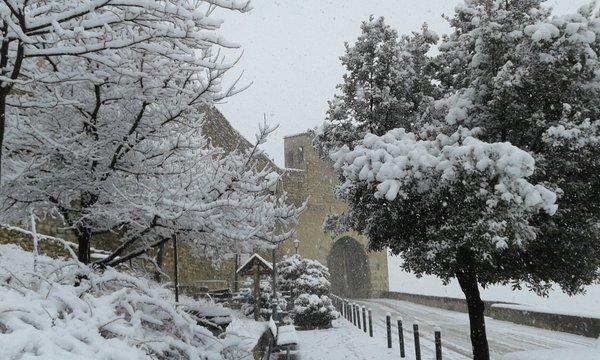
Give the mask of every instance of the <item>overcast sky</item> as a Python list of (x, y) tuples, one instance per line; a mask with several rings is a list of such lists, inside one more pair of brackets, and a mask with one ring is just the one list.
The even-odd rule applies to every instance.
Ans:
[[(237, 71), (244, 71), (242, 83), (254, 83), (248, 90), (229, 99), (227, 103), (218, 106), (236, 129), (249, 139), (253, 139), (258, 124), (265, 113), (270, 124), (279, 123), (280, 128), (263, 147), (278, 165), (283, 165), (283, 137), (317, 126), (323, 121), (327, 105), (327, 100), (331, 99), (343, 73), (339, 58), (344, 52), (344, 41), (354, 42), (360, 31), (360, 23), (371, 14), (385, 17), (388, 23), (402, 33), (418, 30), (423, 22), (427, 22), (432, 30), (442, 35), (450, 29), (440, 15), (453, 13), (454, 6), (463, 1), (455, 0), (252, 0), (253, 10), (245, 14), (218, 14), (226, 19), (222, 32), (228, 40), (239, 43), (244, 49), (243, 58), (237, 66)], [(557, 13), (572, 12), (589, 0), (548, 0)]]

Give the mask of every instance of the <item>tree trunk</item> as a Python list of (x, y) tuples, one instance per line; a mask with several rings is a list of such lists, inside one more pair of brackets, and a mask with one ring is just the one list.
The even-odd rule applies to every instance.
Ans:
[(91, 261), (90, 251), (91, 245), (91, 230), (84, 226), (78, 226), (76, 231), (78, 243), (78, 260), (85, 264), (89, 264)]
[(481, 299), (476, 276), (466, 272), (460, 272), (456, 275), (462, 290), (465, 295), (467, 304), (470, 323), (470, 335), (472, 344), (473, 358), (475, 360), (489, 360), (490, 358), (489, 349), (486, 332), (484, 312), (485, 308), (485, 304)]
[(0, 96), (0, 178), (1, 180), (2, 168), (2, 158), (5, 133), (6, 119), (6, 103), (7, 95), (5, 95), (3, 90)]
[(257, 264), (256, 267), (255, 271), (254, 290), (254, 296), (255, 300), (254, 309), (254, 317), (255, 321), (259, 321), (260, 309), (261, 302), (260, 293), (260, 268)]
[(161, 281), (161, 273), (163, 265), (163, 260), (164, 244), (159, 246), (156, 255), (156, 262), (158, 268), (160, 268), (156, 270), (154, 275), (154, 279), (157, 283)]

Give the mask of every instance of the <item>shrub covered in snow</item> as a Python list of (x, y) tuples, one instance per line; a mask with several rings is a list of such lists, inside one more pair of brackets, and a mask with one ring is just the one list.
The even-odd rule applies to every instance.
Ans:
[[(61, 261), (43, 257), (37, 257), (35, 273), (33, 269), (34, 256), (13, 245), (1, 245), (0, 250), (0, 345), (3, 358), (16, 358), (97, 359), (217, 359), (238, 357), (242, 351), (236, 342), (216, 338), (194, 318), (184, 311), (184, 306), (176, 308), (170, 291), (149, 280), (137, 278), (111, 269), (99, 273), (74, 261)], [(79, 277), (79, 286), (73, 285)]]
[[(268, 320), (272, 313), (273, 296), (271, 279), (270, 277), (261, 279), (260, 284), (260, 314), (263, 319)], [(241, 292), (248, 294), (248, 303), (242, 306), (242, 312), (247, 316), (253, 314), (255, 301), (254, 296), (253, 286), (250, 282), (249, 287), (241, 289)], [(277, 292), (277, 302), (279, 311), (281, 311), (287, 307), (287, 302), (280, 292)]]
[(295, 299), (293, 312), (295, 325), (304, 328), (314, 329), (315, 328), (326, 328), (331, 327), (331, 321), (338, 317), (338, 314), (329, 297), (324, 295), (320, 296), (313, 294), (301, 294)]
[(305, 328), (325, 328), (331, 326), (331, 321), (336, 318), (338, 314), (332, 304), (331, 299), (327, 296), (330, 292), (329, 269), (317, 261), (304, 258), (298, 255), (284, 257), (277, 265), (279, 287), (283, 291), (289, 291), (294, 299), (294, 307), (292, 314), (296, 325)]
[(328, 268), (322, 265), (319, 261), (303, 258), (299, 255), (292, 256), (286, 256), (277, 264), (278, 282), (280, 290), (284, 291), (288, 291), (295, 297), (301, 294), (306, 293), (320, 295), (329, 295), (331, 285), (329, 280), (330, 274)]

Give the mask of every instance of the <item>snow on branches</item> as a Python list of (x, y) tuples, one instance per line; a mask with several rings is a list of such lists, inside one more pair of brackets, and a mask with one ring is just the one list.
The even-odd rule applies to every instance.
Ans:
[[(233, 1), (213, 0), (209, 1), (167, 0), (163, 1), (137, 0), (120, 1), (106, 0), (40, 1), (12, 0), (0, 2), (0, 35), (3, 45), (0, 49), (0, 61), (2, 68), (0, 75), (0, 145), (3, 145), (5, 124), (14, 114), (7, 113), (10, 108), (23, 106), (50, 107), (71, 102), (52, 89), (36, 92), (31, 86), (59, 84), (85, 79), (94, 83), (102, 82), (103, 76), (60, 64), (64, 59), (86, 67), (106, 67), (118, 74), (126, 77), (135, 73), (132, 64), (140, 64), (139, 57), (133, 55), (147, 54), (143, 63), (145, 68), (139, 75), (149, 68), (161, 68), (165, 71), (183, 69), (216, 74), (226, 71), (233, 64), (224, 62), (215, 55), (215, 48), (232, 48), (238, 45), (225, 41), (217, 32), (223, 21), (211, 16), (217, 7), (244, 12), (249, 10), (249, 1)], [(226, 93), (231, 94), (236, 91), (232, 86)], [(185, 89), (185, 77), (179, 84)], [(193, 76), (186, 81), (195, 80)]]
[(294, 223), (301, 209), (287, 204), (285, 194), (274, 194), (269, 190), (278, 178), (270, 169), (256, 169), (255, 159), (260, 153), (256, 147), (274, 129), (262, 126), (255, 148), (227, 154), (220, 149), (211, 147), (202, 136), (200, 127), (182, 122), (168, 126), (144, 127), (127, 147), (122, 146), (128, 139), (121, 130), (132, 119), (119, 117), (118, 113), (109, 113), (97, 122), (98, 138), (61, 130), (85, 127), (85, 118), (74, 116), (46, 119), (50, 122), (56, 121), (63, 126), (56, 127), (40, 118), (34, 123), (24, 117), (18, 133), (10, 137), (11, 151), (8, 157), (14, 176), (4, 186), (6, 216), (16, 221), (29, 211), (58, 215), (65, 223), (66, 227), (74, 230), (81, 245), (92, 234), (117, 234), (121, 243), (112, 254), (99, 262), (104, 265), (114, 265), (160, 246), (175, 233), (198, 255), (218, 255), (233, 251), (249, 251), (270, 246), (286, 239), (292, 234), (289, 226)]
[[(39, 43), (36, 49), (48, 49), (48, 54), (34, 52), (38, 58), (23, 69), (30, 80), (16, 85), (22, 92), (19, 96), (11, 96), (8, 102), (3, 185), (1, 190), (4, 219), (16, 221), (32, 211), (59, 217), (78, 238), (81, 261), (88, 263), (90, 243), (95, 235), (106, 234), (118, 238), (121, 242), (111, 255), (100, 261), (101, 265), (115, 265), (161, 246), (175, 233), (197, 253), (216, 256), (231, 251), (245, 251), (272, 245), (291, 236), (290, 226), (301, 210), (286, 204), (285, 194), (274, 194), (271, 190), (279, 175), (259, 166), (260, 146), (274, 129), (266, 125), (260, 126), (255, 145), (229, 153), (211, 146), (202, 129), (205, 114), (210, 114), (212, 104), (237, 93), (236, 82), (224, 85), (224, 77), (233, 64), (226, 62), (220, 50), (234, 45), (223, 40), (218, 33), (221, 21), (211, 16), (216, 6), (246, 12), (248, 4), (242, 1), (109, 1), (54, 2), (40, 7), (18, 3), (23, 8), (6, 9), (9, 18), (23, 12), (26, 26), (36, 23), (34, 32), (21, 31), (29, 37), (16, 36), (14, 41)], [(52, 41), (45, 47), (41, 45), (45, 40)], [(71, 56), (58, 56), (66, 51)]]
[(526, 152), (508, 143), (485, 143), (473, 137), (471, 131), (462, 128), (450, 136), (441, 134), (434, 140), (421, 140), (411, 133), (407, 133), (402, 129), (395, 129), (380, 137), (372, 134), (366, 135), (361, 145), (350, 151), (346, 146), (333, 155), (336, 169), (341, 170), (346, 182), (343, 186), (351, 186), (352, 181), (364, 181), (368, 183), (376, 183), (375, 197), (393, 201), (399, 196), (406, 199), (409, 193), (421, 193), (430, 191), (435, 187), (443, 187), (458, 182), (470, 181), (477, 183), (486, 178), (478, 192), (488, 198), (488, 205), (493, 208), (499, 201), (510, 202), (512, 206), (524, 206), (533, 211), (543, 210), (552, 215), (556, 210), (556, 194), (541, 185), (533, 185), (525, 179), (533, 175), (535, 163), (533, 157)]

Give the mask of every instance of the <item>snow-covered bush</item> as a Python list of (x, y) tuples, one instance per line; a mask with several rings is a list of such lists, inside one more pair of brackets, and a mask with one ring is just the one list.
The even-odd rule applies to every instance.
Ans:
[[(271, 279), (261, 280), (260, 286), (261, 310), (261, 315), (264, 319), (268, 319), (272, 313), (273, 296), (272, 283)], [(281, 311), (287, 307), (287, 303), (286, 299), (282, 296), (281, 292), (277, 291), (277, 301), (278, 311)]]
[(329, 280), (330, 274), (328, 268), (321, 264), (319, 261), (303, 258), (299, 255), (286, 256), (277, 264), (278, 282), (280, 291), (289, 291), (291, 295), (295, 297), (301, 294), (306, 293), (318, 295), (329, 295), (331, 285)]
[[(260, 314), (263, 319), (268, 320), (272, 313), (272, 308), (273, 298), (271, 278), (265, 278), (260, 280)], [(248, 303), (242, 306), (242, 313), (247, 316), (253, 314), (255, 301), (253, 287), (253, 286), (250, 282), (250, 287), (240, 289), (240, 292), (248, 293)], [(277, 292), (277, 297), (278, 311), (281, 311), (287, 307), (287, 301), (280, 292)]]
[(294, 324), (299, 327), (308, 329), (321, 328), (327, 328), (331, 327), (331, 321), (338, 317), (338, 313), (335, 309), (330, 298), (324, 295), (319, 296), (314, 294), (301, 294), (295, 299), (293, 312), (294, 318)]
[(330, 292), (329, 269), (317, 261), (304, 258), (298, 255), (284, 257), (277, 265), (279, 290), (284, 291), (288, 291), (294, 299), (294, 308), (292, 311), (292, 316), (296, 325), (305, 328), (325, 328), (331, 326), (331, 321), (339, 316), (332, 304), (331, 299), (327, 296)]
[[(18, 358), (103, 359), (215, 359), (232, 358), (242, 351), (236, 342), (215, 337), (184, 310), (187, 306), (175, 307), (171, 291), (149, 280), (137, 278), (110, 268), (100, 273), (94, 271), (78, 262), (55, 260), (43, 256), (37, 257), (34, 273), (34, 256), (13, 245), (0, 245), (0, 344), (3, 358), (14, 359)], [(77, 278), (82, 279), (78, 286), (74, 285)]]

